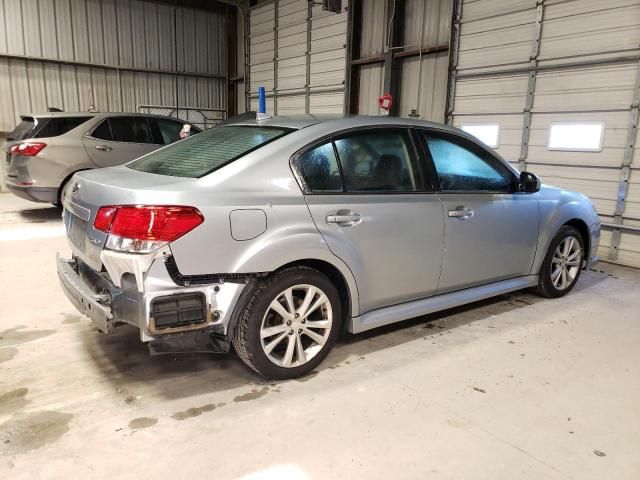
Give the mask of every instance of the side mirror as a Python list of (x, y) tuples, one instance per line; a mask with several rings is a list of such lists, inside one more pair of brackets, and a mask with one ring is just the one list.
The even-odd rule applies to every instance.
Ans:
[(541, 182), (540, 178), (536, 175), (532, 173), (528, 172), (521, 172), (520, 177), (519, 183), (520, 191), (528, 193), (534, 193), (539, 191), (541, 187)]

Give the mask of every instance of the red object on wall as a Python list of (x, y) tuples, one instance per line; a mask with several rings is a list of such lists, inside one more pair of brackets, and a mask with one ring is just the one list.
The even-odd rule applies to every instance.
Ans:
[(391, 108), (393, 104), (393, 100), (392, 96), (388, 93), (386, 93), (378, 98), (378, 107), (388, 112)]

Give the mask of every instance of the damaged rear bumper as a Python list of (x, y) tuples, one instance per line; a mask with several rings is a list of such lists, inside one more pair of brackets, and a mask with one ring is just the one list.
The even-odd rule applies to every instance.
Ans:
[(111, 329), (113, 325), (113, 316), (110, 307), (99, 302), (101, 299), (104, 303), (105, 298), (97, 295), (86, 285), (77, 273), (77, 264), (70, 260), (61, 259), (58, 254), (56, 259), (58, 276), (63, 290), (67, 297), (79, 312), (89, 317), (99, 330), (108, 333)]
[(152, 354), (202, 351), (207, 352), (227, 352), (229, 348), (227, 333), (234, 307), (243, 289), (243, 284), (222, 282), (211, 284), (188, 287), (176, 285), (169, 274), (164, 257), (155, 258), (145, 272), (118, 272), (121, 276), (117, 285), (112, 281), (111, 272), (97, 272), (77, 258), (67, 259), (57, 257), (57, 268), (59, 279), (63, 290), (73, 305), (83, 314), (87, 316), (100, 331), (108, 334), (116, 324), (125, 323), (139, 327), (141, 341), (148, 342)]

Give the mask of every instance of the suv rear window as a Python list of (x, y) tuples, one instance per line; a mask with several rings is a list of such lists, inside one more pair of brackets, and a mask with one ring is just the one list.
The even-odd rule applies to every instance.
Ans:
[(89, 120), (92, 117), (55, 117), (47, 119), (43, 119), (43, 124), (36, 134), (34, 138), (47, 138), (59, 136), (64, 134)]
[(128, 164), (129, 168), (149, 173), (172, 176), (198, 178), (212, 172), (290, 132), (290, 130), (283, 128), (244, 126), (227, 126), (214, 128), (151, 153)]
[(33, 138), (47, 138), (59, 136), (66, 133), (92, 118), (88, 116), (50, 117), (44, 117), (36, 118), (27, 116), (23, 116), (21, 121), (12, 132), (8, 134), (7, 139), (11, 141), (23, 140)]

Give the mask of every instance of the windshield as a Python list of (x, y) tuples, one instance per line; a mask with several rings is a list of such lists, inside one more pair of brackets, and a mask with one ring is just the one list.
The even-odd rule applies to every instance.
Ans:
[(209, 130), (149, 154), (128, 164), (129, 168), (149, 173), (172, 176), (197, 178), (212, 172), (288, 133), (290, 129), (269, 127), (249, 126), (224, 126)]

